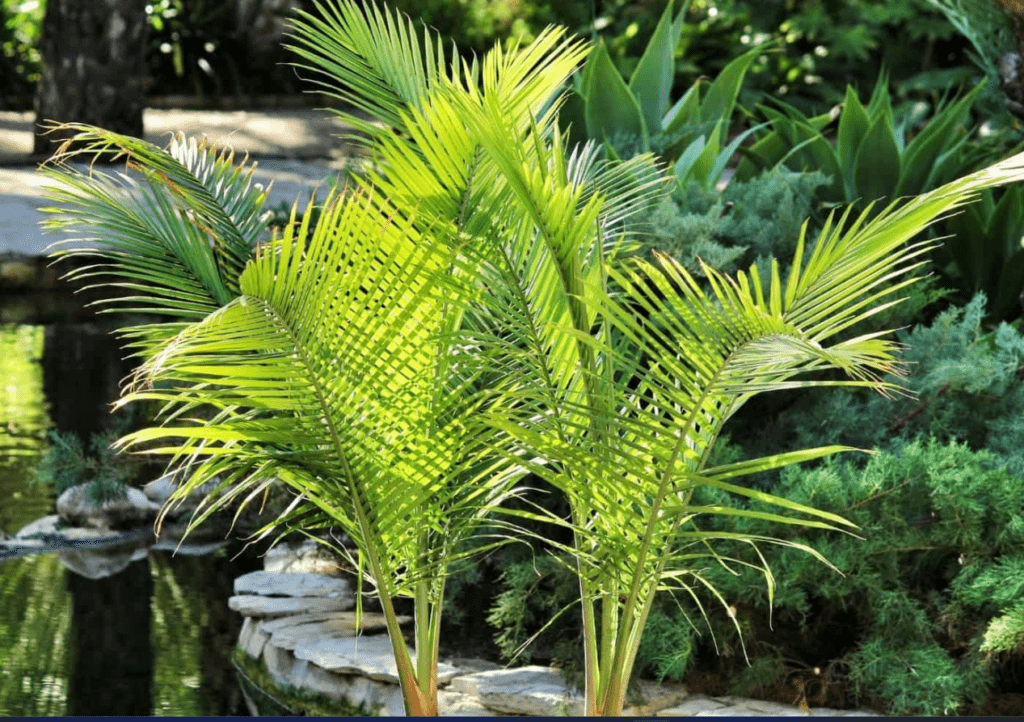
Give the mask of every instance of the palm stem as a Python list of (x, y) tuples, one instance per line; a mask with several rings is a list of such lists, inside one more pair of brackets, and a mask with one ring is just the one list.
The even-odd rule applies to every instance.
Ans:
[[(597, 645), (597, 635), (595, 615), (592, 594), (587, 581), (588, 577), (584, 572), (581, 559), (577, 556), (577, 566), (581, 597), (583, 632), (584, 640), (585, 714), (589, 716), (597, 715), (596, 683), (601, 672), (600, 665), (600, 658)], [(577, 538), (576, 545), (580, 543)]]

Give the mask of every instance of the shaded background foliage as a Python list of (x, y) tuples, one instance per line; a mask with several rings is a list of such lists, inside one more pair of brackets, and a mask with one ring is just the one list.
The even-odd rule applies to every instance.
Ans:
[[(755, 64), (741, 100), (747, 105), (770, 91), (809, 111), (840, 100), (846, 83), (868, 88), (884, 65), (897, 80), (897, 97), (923, 92), (942, 94), (947, 88), (972, 76), (968, 43), (928, 0), (812, 0), (803, 3), (790, 0), (693, 0), (676, 59), (676, 89), (682, 89), (700, 75), (713, 76), (744, 49), (772, 40), (777, 46)], [(154, 0), (146, 7), (150, 27), (147, 60), (151, 81), (147, 90), (150, 95), (195, 94), (210, 98), (298, 92), (305, 86), (285, 64), (291, 59), (277, 41), (293, 9), (313, 10), (315, 0)], [(516, 37), (528, 40), (548, 24), (561, 24), (584, 36), (599, 35), (606, 40), (612, 57), (628, 79), (666, 3), (662, 0), (565, 0), (555, 3), (538, 0), (398, 0), (391, 4), (453, 39), (465, 53), (479, 53), (497, 42)], [(36, 48), (46, 0), (1, 0), (0, 11), (0, 85), (7, 105), (33, 93), (42, 61)]]

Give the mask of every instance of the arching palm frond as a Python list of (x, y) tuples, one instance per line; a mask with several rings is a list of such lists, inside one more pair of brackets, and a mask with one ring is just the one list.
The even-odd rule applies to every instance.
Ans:
[(372, 2), (356, 2), (352, 0), (326, 0), (314, 3), (317, 15), (300, 11), (292, 29), (293, 45), (288, 46), (305, 61), (297, 66), (313, 72), (326, 93), (367, 114), (370, 120), (344, 110), (333, 113), (361, 134), (345, 136), (358, 144), (370, 147), (392, 132), (408, 133), (409, 112), (424, 111), (435, 89), (452, 82), (476, 85), (482, 75), (500, 84), (501, 95), (515, 110), (529, 106), (538, 117), (546, 102), (550, 101), (585, 57), (586, 44), (578, 39), (566, 39), (564, 28), (547, 28), (526, 48), (514, 46), (506, 52), (499, 46), (489, 53), (483, 64), (462, 62), (454, 45), (447, 53), (441, 36), (424, 27), (420, 30), (411, 18)]
[[(251, 182), (255, 165), (235, 164), (234, 154), (179, 134), (172, 139), (166, 151), (144, 141), (78, 123), (64, 126), (79, 131), (69, 142), (81, 143), (78, 150), (58, 153), (41, 171), (55, 183), (47, 187), (47, 198), (57, 205), (42, 209), (56, 216), (43, 223), (48, 232), (85, 234), (59, 243), (55, 257), (96, 259), (96, 264), (75, 268), (68, 275), (73, 278), (102, 280), (127, 294), (107, 299), (123, 309), (179, 319), (182, 324), (197, 320), (238, 296), (238, 277), (267, 228), (263, 209), (267, 192)], [(127, 160), (126, 173), (113, 174), (93, 167), (83, 172), (69, 163), (80, 156), (93, 157), (110, 154), (123, 155)], [(153, 345), (180, 326), (152, 324), (131, 329), (129, 335)]]

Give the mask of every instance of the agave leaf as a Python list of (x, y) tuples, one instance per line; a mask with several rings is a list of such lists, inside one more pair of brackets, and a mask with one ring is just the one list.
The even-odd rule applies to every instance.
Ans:
[(955, 102), (939, 109), (935, 115), (915, 137), (907, 145), (903, 154), (900, 179), (895, 194), (900, 195), (918, 194), (929, 190), (929, 182), (934, 183), (934, 169), (940, 155), (955, 147), (959, 148), (969, 134), (958, 130), (963, 115), (974, 103), (982, 86), (977, 87)]
[(867, 108), (868, 115), (873, 119), (882, 116), (892, 118), (893, 112), (889, 90), (889, 82), (887, 70), (883, 69), (879, 74), (872, 92)]
[(767, 122), (752, 127), (737, 135), (719, 154), (714, 166), (711, 171), (710, 176), (710, 181), (717, 184), (729, 162), (745, 140), (750, 136), (767, 126)]
[(759, 46), (749, 50), (727, 64), (711, 84), (701, 103), (701, 120), (706, 123), (714, 123), (722, 128), (721, 132), (723, 136), (727, 133), (729, 122), (745, 76), (754, 60), (766, 51), (763, 47)]
[(900, 155), (893, 134), (890, 116), (878, 115), (866, 133), (855, 158), (853, 178), (856, 185), (852, 190), (866, 201), (892, 197), (897, 187), (900, 171)]
[(674, 0), (667, 5), (630, 79), (629, 87), (640, 107), (649, 136), (654, 136), (662, 131), (662, 120), (667, 110), (675, 72), (674, 54), (683, 25), (683, 18), (691, 0), (686, 0), (677, 15), (673, 19)]
[(689, 170), (689, 177), (696, 179), (703, 187), (709, 187), (713, 182), (712, 173), (719, 160), (721, 154), (720, 131), (720, 126), (716, 126)]
[(1018, 318), (1024, 315), (1024, 301), (1022, 297), (1024, 293), (1024, 250), (1018, 247), (1017, 251), (1008, 257), (1001, 267), (997, 285), (998, 292), (994, 299), (993, 307), (990, 312), (993, 317), (1003, 319)]
[(867, 135), (870, 127), (870, 119), (852, 87), (848, 85), (842, 112), (840, 118), (836, 143), (836, 149), (840, 164), (844, 174), (844, 180), (847, 188), (854, 188), (854, 180), (855, 160), (861, 143)]
[(586, 76), (585, 99), (585, 115), (588, 135), (593, 138), (601, 138), (607, 141), (620, 134), (641, 138), (642, 147), (646, 150), (648, 146), (648, 133), (639, 104), (615, 67), (603, 43), (599, 43), (588, 60), (592, 65)]
[(687, 126), (701, 127), (700, 104), (700, 87), (703, 80), (699, 78), (687, 90), (665, 115), (661, 125), (666, 135), (674, 135)]

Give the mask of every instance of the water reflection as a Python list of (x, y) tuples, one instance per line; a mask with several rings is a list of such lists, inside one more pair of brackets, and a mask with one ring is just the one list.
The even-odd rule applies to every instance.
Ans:
[(0, 326), (0, 530), (12, 534), (26, 524), (50, 512), (53, 502), (53, 492), (45, 487), (29, 487), (26, 483), (44, 448), (47, 430), (51, 425), (44, 395), (42, 362), (45, 330), (39, 326)]
[(70, 626), (70, 596), (65, 587), (66, 569), (54, 555), (45, 555), (12, 560), (0, 565), (0, 716), (52, 716), (66, 714), (70, 661), (67, 649)]
[[(242, 620), (226, 607), (235, 577), (261, 567), (261, 560), (252, 553), (232, 560), (240, 545), (234, 544), (204, 557), (184, 556), (158, 550), (140, 551), (124, 570), (102, 579), (89, 579), (72, 572), (62, 561), (76, 563), (64, 553), (0, 560), (0, 716), (113, 715), (225, 716), (247, 714), (229, 660)], [(54, 498), (49, 488), (28, 486), (31, 471), (45, 449), (48, 427), (87, 435), (106, 426), (108, 405), (117, 395), (119, 380), (129, 371), (105, 324), (81, 324), (0, 326), (0, 529), (11, 534), (35, 519), (54, 513)]]

